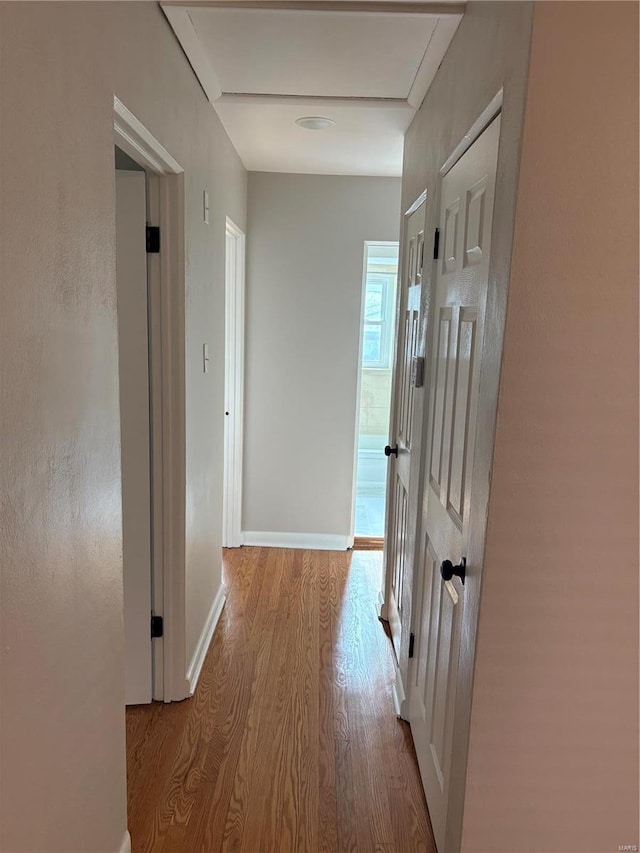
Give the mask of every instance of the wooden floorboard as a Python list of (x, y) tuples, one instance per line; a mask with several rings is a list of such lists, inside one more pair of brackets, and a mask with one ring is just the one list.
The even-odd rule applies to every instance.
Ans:
[(217, 853), (222, 850), (267, 853), (356, 851), (390, 853), (436, 853), (408, 726), (394, 716), (391, 688), (394, 672), (392, 646), (375, 614), (381, 575), (381, 553), (310, 551), (244, 547), (224, 552), (227, 601), (209, 649), (195, 696), (184, 702), (127, 708), (127, 752), (129, 825), (134, 853)]

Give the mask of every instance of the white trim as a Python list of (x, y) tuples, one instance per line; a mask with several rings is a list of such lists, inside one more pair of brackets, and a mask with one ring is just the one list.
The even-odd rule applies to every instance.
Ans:
[(396, 664), (395, 671), (395, 678), (392, 686), (392, 690), (394, 705), (396, 716), (406, 721), (409, 721), (409, 704), (405, 692), (400, 668)]
[(118, 853), (131, 853), (132, 848), (131, 845), (131, 839), (129, 831), (127, 830), (124, 835), (121, 843), (118, 849)]
[[(363, 359), (365, 315), (366, 291), (368, 268), (368, 251), (370, 246), (392, 246), (398, 248), (398, 270), (400, 261), (399, 255), (400, 247), (399, 241), (381, 241), (365, 240), (363, 250), (360, 314), (360, 319), (358, 332), (359, 338), (356, 391), (356, 409), (353, 457), (353, 471), (352, 484), (350, 541), (348, 547), (352, 547), (355, 536), (355, 525), (357, 490), (358, 445), (360, 430), (360, 403), (361, 397), (362, 375), (364, 370), (377, 369), (363, 366)], [(395, 337), (397, 333), (397, 301), (398, 277), (396, 272), (396, 305), (392, 311), (393, 316), (390, 325), (390, 340), (389, 365), (388, 369), (393, 369), (393, 359), (395, 348)], [(389, 413), (391, 423), (391, 406)]]
[(404, 217), (407, 217), (414, 213), (421, 206), (426, 202), (427, 196), (427, 189), (425, 189), (404, 213)]
[(323, 107), (334, 108), (355, 106), (368, 109), (383, 109), (387, 111), (391, 109), (398, 109), (412, 114), (415, 112), (405, 98), (356, 97), (345, 96), (300, 95), (245, 93), (236, 92), (234, 93), (223, 93), (217, 101), (222, 104), (240, 104), (248, 106), (254, 106), (271, 105), (276, 106)]
[[(435, 16), (439, 18), (453, 15), (461, 16), (466, 8), (466, 2), (418, 2), (418, 0), (409, 0), (405, 3), (400, 0), (355, 0), (300, 0), (190, 0), (188, 6), (210, 8), (266, 9), (273, 11), (285, 11), (296, 10), (333, 13), (337, 12), (350, 13), (376, 13), (382, 15), (390, 15)], [(184, 0), (162, 0), (162, 8), (183, 5)]]
[(351, 500), (351, 517), (350, 536), (352, 544), (355, 536), (355, 523), (357, 488), (357, 478), (358, 444), (360, 424), (360, 407), (362, 376), (362, 363), (364, 336), (364, 318), (366, 286), (368, 242), (364, 241), (363, 254), (361, 285), (360, 319), (358, 332), (359, 338), (356, 390), (356, 408), (353, 459), (352, 491)]
[(343, 551), (352, 546), (352, 537), (346, 535), (330, 534), (296, 533), (298, 532), (244, 531), (242, 535), (244, 544), (250, 546), (289, 548), (312, 550), (330, 550)]
[(419, 109), (427, 93), (462, 18), (462, 13), (457, 15), (439, 16), (437, 23), (425, 50), (407, 98), (407, 103), (415, 110)]
[(149, 324), (151, 379), (152, 465), (153, 480), (157, 485), (152, 496), (153, 541), (152, 602), (154, 613), (164, 618), (164, 637), (153, 642), (153, 698), (167, 702), (185, 698), (186, 625), (185, 620), (185, 521), (186, 494), (185, 381), (185, 266), (184, 243), (184, 172), (181, 166), (119, 99), (114, 95), (114, 142), (146, 170), (148, 182), (148, 214), (151, 224), (160, 225), (162, 236), (160, 254), (148, 256), (148, 275), (152, 286), (148, 289), (159, 296), (149, 302)]
[(226, 601), (225, 587), (221, 584), (213, 601), (195, 650), (187, 670), (186, 679), (188, 686), (188, 695), (192, 696), (195, 692), (200, 675), (215, 629), (217, 625)]
[(114, 97), (114, 129), (117, 145), (142, 166), (150, 169), (157, 174), (178, 174), (184, 171), (180, 165), (115, 95)]
[(438, 172), (442, 179), (447, 173), (471, 146), (502, 109), (503, 99), (503, 91), (502, 87), (492, 100), (473, 123), (463, 138), (456, 146), (452, 152), (443, 164)]
[(187, 9), (168, 5), (161, 4), (162, 9), (173, 31), (182, 47), (195, 74), (211, 103), (215, 102), (221, 95), (222, 91), (217, 74), (210, 62), (197, 34)]
[(238, 547), (242, 544), (241, 527), (243, 463), (244, 352), (245, 302), (245, 234), (227, 217), (226, 221), (225, 288), (225, 410), (224, 435), (223, 547)]

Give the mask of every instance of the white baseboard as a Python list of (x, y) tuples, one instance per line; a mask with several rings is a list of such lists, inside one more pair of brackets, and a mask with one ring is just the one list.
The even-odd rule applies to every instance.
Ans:
[(305, 549), (310, 550), (347, 550), (350, 546), (350, 539), (349, 535), (275, 532), (267, 531), (244, 531), (242, 535), (244, 544), (252, 546)]
[(409, 712), (408, 701), (405, 692), (400, 668), (396, 666), (396, 673), (394, 682), (392, 686), (393, 699), (396, 715), (405, 721), (409, 721)]
[(188, 695), (193, 695), (195, 691), (205, 658), (215, 629), (223, 609), (226, 598), (223, 585), (221, 585), (214, 599), (198, 642), (191, 661), (187, 670), (186, 678), (188, 686)]
[(124, 836), (118, 851), (118, 853), (131, 853), (131, 838), (129, 833), (127, 829)]

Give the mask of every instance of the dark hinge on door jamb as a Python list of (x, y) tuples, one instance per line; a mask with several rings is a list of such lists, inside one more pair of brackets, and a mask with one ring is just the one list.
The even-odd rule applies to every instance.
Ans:
[(157, 226), (146, 225), (146, 253), (160, 253), (160, 228)]
[(437, 227), (435, 230), (434, 241), (433, 259), (437, 261), (439, 254), (439, 249), (440, 231)]
[(408, 656), (409, 658), (413, 658), (414, 654), (414, 634), (412, 633), (410, 634), (409, 645), (409, 649)]
[(151, 614), (151, 638), (158, 638), (163, 637), (163, 616), (158, 616)]

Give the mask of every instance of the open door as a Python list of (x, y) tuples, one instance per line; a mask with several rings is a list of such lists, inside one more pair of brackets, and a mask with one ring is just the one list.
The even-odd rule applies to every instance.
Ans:
[(412, 562), (415, 536), (415, 513), (410, 511), (417, 498), (415, 494), (416, 483), (411, 483), (411, 474), (418, 466), (412, 465), (412, 459), (419, 458), (420, 435), (414, 435), (412, 430), (415, 389), (421, 378), (416, 370), (419, 347), (420, 320), (426, 199), (423, 195), (405, 215), (402, 244), (402, 259), (398, 298), (399, 316), (392, 398), (393, 411), (389, 445), (384, 449), (390, 464), (387, 482), (387, 513), (385, 549), (385, 600), (382, 616), (388, 619), (394, 648), (399, 660), (402, 635), (402, 593), (406, 569)]
[(150, 460), (149, 356), (146, 236), (146, 184), (144, 171), (127, 171), (116, 169), (116, 253), (121, 437), (124, 594), (125, 664), (125, 704), (150, 703), (152, 698), (151, 590), (151, 485)]
[(465, 742), (468, 722), (455, 713), (460, 677), (472, 679), (474, 647), (461, 642), (464, 620), (472, 618), (465, 608), (465, 578), (472, 572), (474, 585), (479, 583), (481, 565), (466, 565), (471, 517), (486, 519), (486, 508), (471, 490), (482, 353), (500, 120), (498, 116), (442, 179), (439, 224), (441, 238), (431, 316), (433, 325), (430, 393), (423, 506), (422, 547), (416, 567), (414, 608), (415, 658), (409, 694), (409, 718), (438, 850), (448, 849), (447, 818), (452, 785), (464, 785), (464, 778), (454, 778), (452, 756), (457, 743)]
[(384, 450), (389, 434), (397, 285), (399, 245), (397, 241), (365, 241), (362, 309), (360, 325), (360, 361), (359, 365), (354, 494), (354, 509), (352, 522), (353, 550), (383, 550), (384, 542), (387, 466)]

